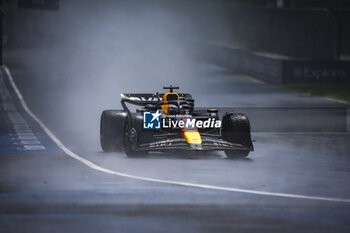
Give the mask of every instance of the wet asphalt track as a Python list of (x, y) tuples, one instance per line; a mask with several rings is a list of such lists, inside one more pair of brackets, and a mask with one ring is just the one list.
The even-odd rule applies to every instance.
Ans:
[[(47, 149), (36, 152), (11, 151), (7, 153), (2, 144), (0, 160), (0, 232), (349, 232), (350, 203), (301, 199), (197, 188), (143, 181), (103, 173), (92, 169), (66, 155), (43, 135), (42, 142)], [(98, 146), (98, 132), (88, 135), (67, 124), (61, 113), (69, 103), (59, 101), (60, 91), (47, 85), (38, 85), (44, 80), (40, 72), (31, 70), (31, 61), (23, 59), (20, 61), (10, 56), (7, 63), (17, 84), (29, 106), (34, 112), (70, 150), (104, 168), (137, 176), (158, 179), (233, 188), (323, 197), (350, 199), (350, 155), (350, 134), (343, 132), (275, 132), (253, 132), (255, 150), (248, 158), (240, 160), (227, 160), (222, 152), (187, 156), (182, 154), (170, 155), (152, 154), (148, 158), (134, 159), (127, 158), (121, 153), (102, 153)], [(285, 106), (309, 108), (342, 108), (344, 105), (323, 99), (300, 95), (254, 81), (210, 65), (197, 64), (201, 67), (198, 74), (202, 81), (199, 85), (193, 80), (188, 80), (188, 84), (195, 87), (193, 94), (199, 106), (240, 107), (270, 107), (277, 108)], [(33, 129), (34, 134), (42, 135), (42, 131), (28, 119), (28, 123)], [(67, 111), (65, 117), (75, 119), (74, 113)], [(6, 134), (4, 126), (1, 133)], [(45, 91), (40, 88), (46, 86)]]

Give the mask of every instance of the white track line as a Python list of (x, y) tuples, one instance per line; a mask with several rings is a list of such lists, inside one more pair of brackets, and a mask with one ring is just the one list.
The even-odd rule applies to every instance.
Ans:
[(22, 105), (25, 110), (41, 127), (47, 134), (57, 145), (61, 149), (69, 156), (81, 162), (91, 168), (102, 172), (118, 176), (130, 178), (145, 181), (167, 184), (190, 187), (195, 188), (200, 188), (214, 190), (234, 192), (245, 193), (259, 195), (290, 198), (302, 199), (324, 201), (337, 202), (350, 203), (350, 199), (313, 196), (303, 195), (284, 193), (252, 190), (237, 188), (209, 185), (176, 181), (158, 179), (136, 176), (107, 169), (100, 166), (82, 157), (68, 149), (45, 125), (28, 107), (24, 100), (13, 79), (10, 72), (6, 66), (3, 66), (10, 80), (11, 84), (15, 91)]

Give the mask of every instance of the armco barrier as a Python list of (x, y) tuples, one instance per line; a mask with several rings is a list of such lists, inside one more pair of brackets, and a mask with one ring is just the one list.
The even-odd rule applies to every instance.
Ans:
[(203, 44), (199, 46), (201, 57), (207, 61), (236, 71), (244, 73), (265, 81), (273, 83), (315, 83), (326, 82), (339, 83), (350, 82), (350, 61), (321, 61), (309, 60), (293, 59), (281, 56), (273, 56), (256, 53), (250, 51), (213, 44)]

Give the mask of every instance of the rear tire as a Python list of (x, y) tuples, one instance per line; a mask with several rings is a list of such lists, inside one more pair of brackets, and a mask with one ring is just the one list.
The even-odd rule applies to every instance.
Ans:
[(248, 150), (225, 150), (225, 153), (228, 158), (242, 158), (248, 156), (249, 152), (253, 150), (253, 146), (251, 138), (250, 128), (250, 124), (249, 120), (245, 114), (239, 113), (229, 113), (224, 115), (223, 120), (223, 136), (225, 140), (232, 143), (239, 144), (245, 146), (249, 148)]
[(122, 151), (123, 145), (123, 129), (124, 123), (127, 117), (127, 113), (125, 111), (121, 110), (106, 110), (101, 113), (100, 129), (100, 141), (102, 150), (106, 152), (121, 151)]

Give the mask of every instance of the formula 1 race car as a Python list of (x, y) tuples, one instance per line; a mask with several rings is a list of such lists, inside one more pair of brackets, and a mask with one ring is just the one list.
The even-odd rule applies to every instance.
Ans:
[[(218, 109), (210, 109), (198, 110), (194, 108), (194, 100), (190, 94), (186, 93), (177, 93), (173, 91), (180, 88), (171, 86), (169, 87), (164, 87), (168, 92), (164, 94), (159, 93), (153, 94), (145, 94), (125, 93), (121, 94), (121, 104), (124, 110), (104, 110), (101, 116), (100, 129), (100, 140), (102, 149), (107, 152), (124, 150), (127, 156), (132, 157), (137, 157), (145, 155), (150, 151), (200, 151), (223, 150), (228, 158), (246, 157), (253, 148), (251, 137), (249, 120), (244, 114), (230, 112), (224, 113), (221, 121), (219, 117)], [(131, 112), (126, 103), (142, 107), (133, 112)]]

